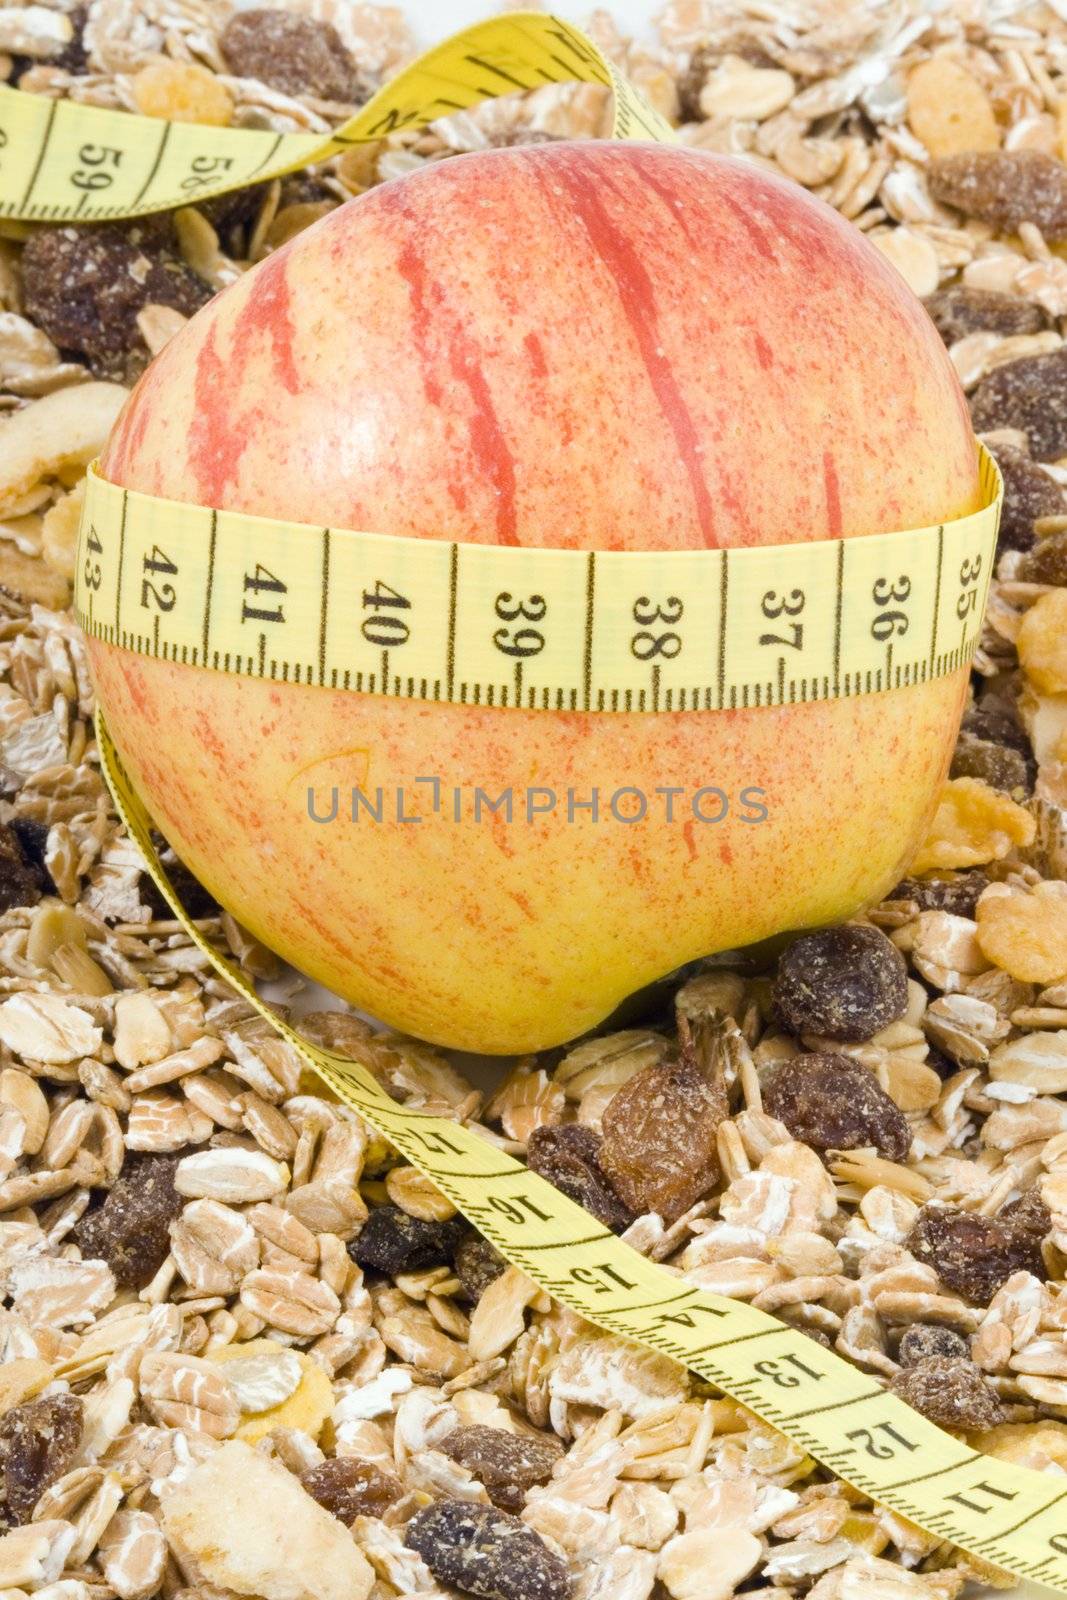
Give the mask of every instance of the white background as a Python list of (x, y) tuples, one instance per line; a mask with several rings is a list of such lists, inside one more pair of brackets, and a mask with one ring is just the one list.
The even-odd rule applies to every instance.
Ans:
[[(451, 33), (503, 10), (521, 8), (524, 0), (514, 0), (512, 5), (496, 4), (491, 0), (392, 0), (399, 4), (415, 30), (418, 43), (424, 47), (439, 41)], [(618, 24), (635, 36), (652, 36), (647, 20), (663, 1), (661, 0), (600, 0)], [(598, 0), (586, 0), (582, 3), (568, 3), (550, 4), (548, 8), (580, 26), (594, 8)]]

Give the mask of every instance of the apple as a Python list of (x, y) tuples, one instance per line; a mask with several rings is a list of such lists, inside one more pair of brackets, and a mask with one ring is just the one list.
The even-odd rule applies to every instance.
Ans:
[[(376, 188), (317, 223), (220, 295), (168, 344), (132, 393), (102, 459), (107, 479), (151, 494), (313, 524), (508, 546), (667, 550), (857, 537), (960, 517), (980, 506), (974, 441), (963, 395), (935, 329), (902, 280), (858, 231), (803, 190), (750, 163), (673, 146), (562, 142), (459, 156)], [(384, 1022), (440, 1044), (495, 1054), (541, 1049), (581, 1035), (634, 991), (694, 957), (847, 916), (894, 884), (920, 842), (946, 770), (965, 691), (966, 671), (888, 694), (773, 709), (672, 714), (561, 713), (427, 703), (268, 682), (159, 661), (92, 641), (92, 672), (115, 739), (159, 826), (191, 869), (243, 924), (297, 967)], [(494, 797), (511, 787), (516, 815), (473, 811), (474, 789)], [(383, 787), (382, 821), (348, 807), (353, 786), (370, 798)], [(599, 816), (579, 807), (598, 790)]]

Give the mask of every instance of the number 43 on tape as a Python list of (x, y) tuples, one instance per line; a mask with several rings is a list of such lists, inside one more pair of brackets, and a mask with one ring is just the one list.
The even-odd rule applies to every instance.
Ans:
[(641, 1256), (542, 1179), (462, 1125), (396, 1105), (364, 1066), (305, 1041), (260, 998), (242, 972), (207, 943), (183, 910), (151, 841), (150, 824), (98, 711), (96, 726), (103, 770), (120, 815), (145, 857), (150, 873), (176, 916), (212, 963), (338, 1095), (439, 1187), (465, 1216), (513, 1263), (564, 1304), (599, 1327), (671, 1357), (739, 1401), (848, 1483), (929, 1533), (989, 1563), (1067, 1593), (1067, 1477), (1044, 1474), (990, 1457), (935, 1426), (833, 1352), (752, 1306), (699, 1290)]

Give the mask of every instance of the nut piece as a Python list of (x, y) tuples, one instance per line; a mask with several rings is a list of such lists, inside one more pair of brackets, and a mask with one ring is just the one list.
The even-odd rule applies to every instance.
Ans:
[(132, 88), (137, 110), (144, 115), (172, 121), (227, 127), (233, 118), (234, 103), (229, 92), (213, 73), (198, 65), (162, 58), (143, 66), (133, 78)]
[(993, 106), (983, 87), (961, 66), (942, 54), (918, 65), (909, 75), (907, 87), (907, 117), (912, 131), (934, 157), (998, 149), (999, 135)]
[(219, 1448), (165, 1495), (162, 1510), (165, 1533), (178, 1553), (193, 1561), (207, 1583), (245, 1595), (259, 1596), (264, 1600), (366, 1600), (375, 1575), (342, 1524), (314, 1501), (290, 1472), (236, 1439)]

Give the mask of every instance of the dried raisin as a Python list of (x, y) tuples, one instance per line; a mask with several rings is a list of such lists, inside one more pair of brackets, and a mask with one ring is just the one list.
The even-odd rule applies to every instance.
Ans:
[(1063, 492), (1041, 465), (1022, 452), (999, 444), (994, 453), (1003, 477), (1005, 490), (998, 535), (998, 549), (1030, 550), (1035, 540), (1034, 524), (1037, 519), (1064, 514), (1065, 506)]
[(0, 1502), (0, 1522), (9, 1527), (28, 1522), (42, 1493), (68, 1470), (76, 1456), (82, 1437), (84, 1410), (82, 1401), (72, 1394), (57, 1394), (16, 1406), (0, 1419), (0, 1481), (3, 1487)]
[(185, 264), (178, 254), (172, 225), (166, 217), (131, 223), (61, 228), (44, 228), (31, 235), (23, 250), (22, 263), (26, 312), (65, 353), (82, 358), (96, 377), (132, 383), (148, 363), (149, 352), (137, 326), (137, 314), (149, 303), (166, 306), (190, 316), (211, 298), (214, 290)]
[(977, 738), (961, 730), (950, 766), (950, 777), (970, 777), (977, 778), (1019, 799), (1029, 792), (1030, 776), (1025, 758), (1016, 750), (1001, 744)]
[(1031, 1187), (1015, 1200), (1003, 1206), (997, 1214), (998, 1221), (1011, 1227), (1017, 1236), (1031, 1239), (1039, 1252), (1044, 1241), (1053, 1228), (1052, 1217), (1037, 1187)]
[(890, 1385), (892, 1392), (937, 1425), (962, 1431), (983, 1430), (993, 1427), (1004, 1420), (1004, 1413), (997, 1395), (985, 1380), (979, 1368), (968, 1359), (938, 1357), (934, 1356), (894, 1376)]
[(76, 1225), (74, 1233), (84, 1259), (101, 1259), (109, 1265), (120, 1287), (144, 1288), (165, 1261), (170, 1249), (169, 1225), (181, 1215), (184, 1202), (173, 1184), (179, 1155), (144, 1155), (128, 1157), (116, 1182), (99, 1207), (87, 1212)]
[(818, 930), (797, 938), (780, 959), (772, 996), (775, 1012), (782, 1025), (792, 1033), (816, 1035), (843, 1042), (865, 1041), (903, 1015), (907, 1004), (907, 976), (904, 958), (886, 936), (873, 926), (850, 924)]
[(294, 97), (309, 96), (352, 105), (367, 97), (368, 89), (333, 24), (276, 8), (254, 8), (235, 12), (219, 37), (222, 53), (232, 74), (255, 79), (283, 93)]
[(981, 1305), (987, 1305), (1000, 1286), (1015, 1272), (1023, 1269), (1043, 1279), (1047, 1276), (1038, 1241), (1034, 1237), (1032, 1226), (1024, 1219), (1022, 1225), (1014, 1224), (1010, 1216), (991, 1218), (957, 1208), (928, 1205), (922, 1209), (907, 1240), (907, 1247), (917, 1259), (933, 1267), (945, 1288)]
[(470, 1471), (485, 1488), (495, 1506), (506, 1511), (517, 1512), (524, 1506), (527, 1491), (532, 1487), (547, 1482), (564, 1452), (563, 1444), (551, 1434), (512, 1434), (486, 1425), (474, 1424), (456, 1428), (444, 1438), (439, 1448), (453, 1460)]
[(784, 1060), (772, 1068), (761, 1083), (765, 1111), (785, 1124), (793, 1136), (820, 1152), (874, 1146), (885, 1158), (899, 1162), (907, 1156), (912, 1135), (906, 1118), (869, 1069), (846, 1056), (827, 1054), (806, 1054)]
[[(208, 891), (177, 856), (163, 838), (157, 835), (156, 840), (162, 862), (171, 884), (187, 914), (195, 920), (219, 915), (222, 909)], [(150, 909), (154, 917), (160, 920), (171, 920), (173, 913), (150, 875), (143, 872), (139, 886), (139, 897)]]
[(591, 1127), (576, 1123), (554, 1127), (545, 1126), (534, 1130), (527, 1144), (528, 1166), (613, 1231), (622, 1232), (634, 1219), (634, 1214), (615, 1193), (599, 1162), (601, 1138)]
[(1045, 354), (1020, 358), (997, 367), (978, 384), (970, 399), (972, 418), (976, 432), (985, 432), (1005, 428), (1018, 429), (1027, 436), (1031, 455), (1037, 461), (1054, 461), (1067, 453), (1067, 346)]
[(306, 1471), (301, 1478), (302, 1485), (311, 1496), (341, 1521), (349, 1526), (358, 1515), (380, 1516), (403, 1494), (402, 1484), (391, 1474), (383, 1471), (372, 1463), (353, 1456), (340, 1456), (327, 1459)]
[(1043, 538), (1023, 557), (1018, 574), (1023, 581), (1067, 587), (1067, 529), (1055, 532)]
[(40, 899), (45, 885), (45, 874), (32, 860), (28, 860), (18, 835), (12, 828), (0, 823), (0, 912), (5, 912), (15, 907), (33, 905)]
[(969, 1345), (963, 1337), (952, 1329), (937, 1325), (920, 1323), (909, 1327), (901, 1338), (897, 1357), (903, 1367), (912, 1367), (932, 1358), (945, 1358), (968, 1359), (970, 1354)]
[(979, 869), (972, 869), (944, 878), (909, 878), (902, 880), (887, 898), (914, 902), (920, 910), (943, 910), (962, 917), (971, 918), (980, 896), (988, 886), (989, 880), (986, 874)]
[(1014, 701), (987, 696), (965, 712), (961, 728), (979, 738), (1007, 745), (1027, 757), (1032, 756), (1029, 738)]
[(446, 1498), (419, 1511), (407, 1526), (404, 1543), (422, 1558), (436, 1579), (488, 1600), (569, 1600), (572, 1585), (566, 1564), (552, 1552), (538, 1534), (514, 1516), (498, 1509)]
[(1031, 334), (1042, 331), (1049, 326), (1050, 320), (1042, 307), (1015, 295), (959, 285), (939, 290), (922, 302), (946, 345), (950, 345), (976, 331), (993, 331), (1006, 337)]
[(636, 1213), (656, 1211), (670, 1224), (711, 1188), (720, 1174), (715, 1133), (728, 1110), (724, 1085), (699, 1062), (697, 1050), (688, 1043), (677, 1060), (644, 1068), (618, 1090), (603, 1113), (600, 1163), (617, 1195)]
[(422, 1220), (411, 1216), (395, 1205), (385, 1204), (372, 1211), (360, 1232), (348, 1245), (349, 1255), (359, 1266), (389, 1275), (426, 1269), (448, 1263), (467, 1226), (461, 1216), (442, 1222)]
[(1049, 243), (1067, 238), (1067, 167), (1057, 159), (1039, 150), (969, 152), (934, 158), (927, 168), (928, 184), (933, 198), (993, 225), (1000, 232), (1013, 234), (1024, 221), (1035, 224)]
[(454, 1269), (467, 1299), (476, 1304), (490, 1284), (506, 1270), (507, 1263), (489, 1240), (477, 1233), (471, 1233), (460, 1241), (454, 1253), (453, 1262)]

